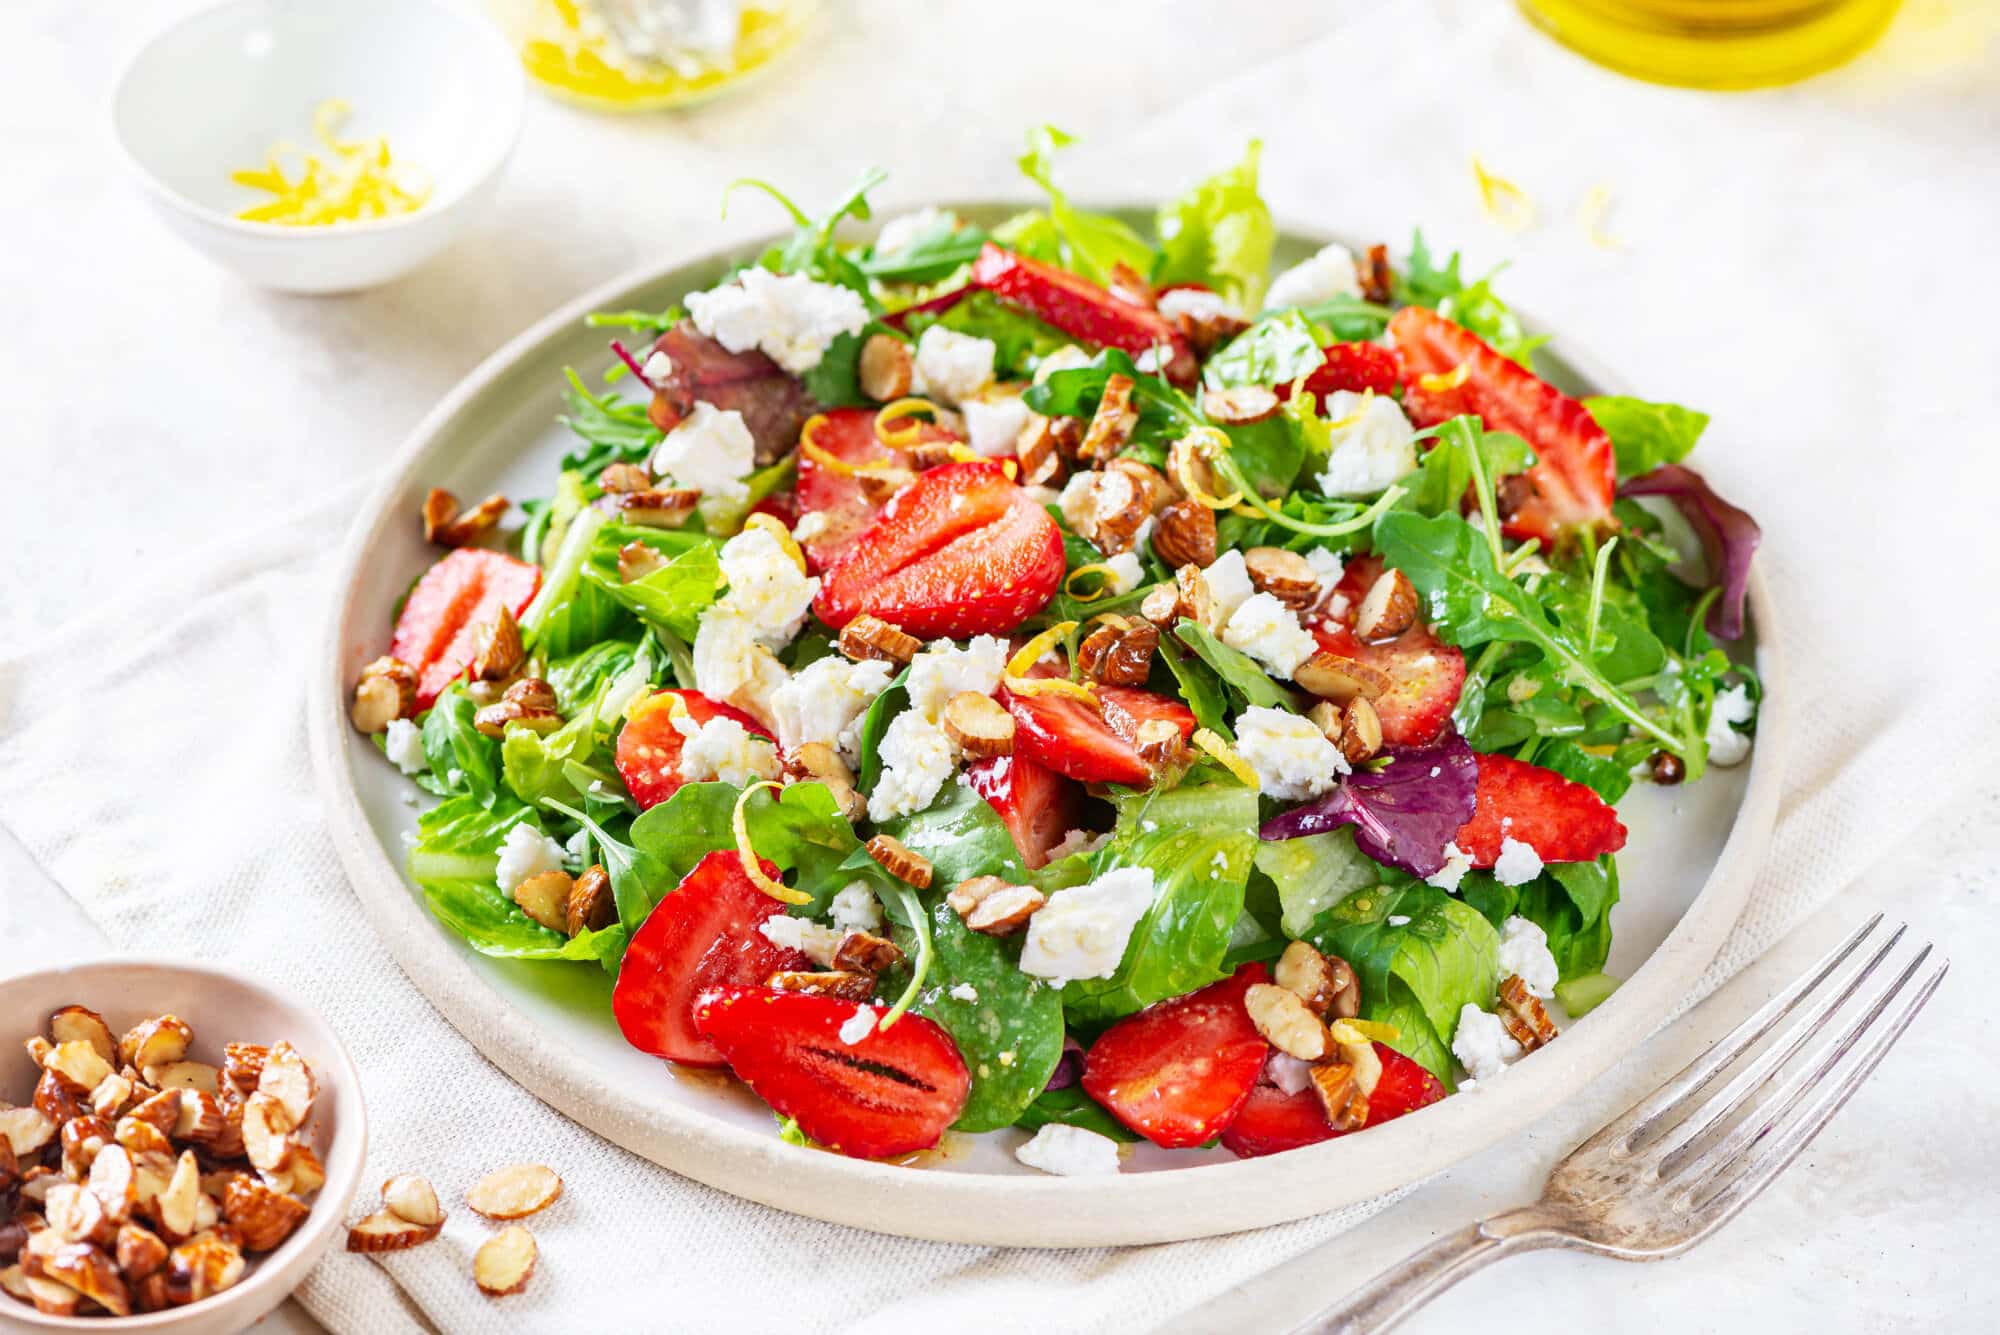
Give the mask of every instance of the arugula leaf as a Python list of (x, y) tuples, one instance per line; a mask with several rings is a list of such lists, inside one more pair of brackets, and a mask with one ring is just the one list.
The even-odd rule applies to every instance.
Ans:
[(866, 193), (887, 179), (887, 172), (872, 167), (819, 219), (808, 218), (787, 196), (766, 181), (746, 177), (731, 183), (724, 193), (724, 211), (726, 216), (728, 195), (739, 187), (753, 188), (769, 196), (788, 212), (796, 225), (792, 237), (759, 257), (760, 266), (781, 273), (807, 275), (815, 280), (850, 287), (875, 309), (868, 274), (835, 243), (833, 233), (843, 218), (850, 217), (862, 222), (872, 217)]
[(664, 435), (649, 419), (646, 404), (610, 395), (592, 394), (574, 368), (564, 368), (568, 386), (565, 396), (566, 411), (556, 419), (584, 441), (584, 447), (565, 454), (560, 462), (563, 470), (594, 478), (606, 465), (616, 462), (639, 462), (649, 457)]
[(589, 814), (557, 799), (544, 799), (542, 805), (570, 817), (588, 830), (597, 852), (597, 857), (608, 873), (620, 922), (634, 933), (663, 896), (678, 884), (683, 874), (671, 874), (661, 860), (643, 847), (620, 840)]
[(1402, 874), (1382, 866), (1356, 848), (1351, 827), (1322, 834), (1282, 840), (1260, 840), (1254, 856), (1256, 869), (1274, 883), (1282, 914), (1281, 923), (1284, 934), (1295, 939), (1305, 934), (1320, 915), (1357, 891), (1401, 879)]
[(1390, 1045), (1424, 1065), (1451, 1089), (1454, 1085), (1449, 1049), (1460, 1011), (1467, 1002), (1487, 1009), (1495, 998), (1499, 937), (1491, 923), (1476, 909), (1425, 883), (1412, 881), (1402, 885), (1380, 885), (1354, 892), (1318, 917), (1306, 938), (1322, 951), (1346, 959), (1360, 978), (1363, 1016), (1396, 1024), (1401, 1036)]
[(1475, 282), (1467, 283), (1460, 274), (1460, 256), (1454, 251), (1441, 267), (1435, 262), (1420, 230), (1414, 233), (1406, 266), (1394, 276), (1394, 298), (1398, 304), (1414, 304), (1428, 307), (1481, 337), (1500, 353), (1525, 366), (1531, 366), (1531, 351), (1547, 341), (1547, 336), (1525, 336), (1517, 318), (1491, 290), (1491, 281), (1502, 270), (1498, 268)]
[(455, 683), (438, 697), (421, 726), (421, 739), (431, 773), (447, 792), (468, 794), (485, 807), (493, 807), (498, 794), (497, 779), (500, 767), (500, 742), (477, 731), (473, 721), (478, 708), (460, 683)]
[(1051, 1124), (1079, 1127), (1123, 1142), (1136, 1142), (1140, 1138), (1089, 1097), (1079, 1085), (1072, 1085), (1061, 1089), (1045, 1091), (1032, 1101), (1016, 1120), (1014, 1125), (1032, 1131)]
[(1161, 642), (1158, 658), (1167, 668), (1176, 681), (1181, 696), (1195, 715), (1198, 724), (1231, 741), (1235, 739), (1227, 715), (1228, 698), (1221, 678), (1196, 655), (1171, 642)]
[(1107, 280), (1115, 264), (1123, 262), (1141, 275), (1153, 271), (1155, 252), (1133, 229), (1113, 216), (1076, 210), (1053, 181), (1053, 157), (1062, 148), (1075, 142), (1074, 137), (1053, 126), (1045, 125), (1029, 131), (1027, 151), (1017, 160), (1022, 172), (1049, 194), (1048, 214), (1057, 242), (1057, 262), (1063, 267), (1101, 284)]
[(1291, 309), (1263, 317), (1216, 352), (1204, 367), (1204, 380), (1214, 388), (1287, 385), (1319, 368), (1325, 359), (1322, 345), (1329, 341), (1327, 335), (1296, 309)]
[(864, 272), (879, 282), (900, 284), (941, 282), (975, 260), (987, 238), (987, 233), (979, 227), (960, 225), (955, 218), (941, 213), (933, 226), (893, 252), (883, 252), (874, 247), (859, 263)]
[(1612, 440), (1620, 479), (1643, 474), (1660, 465), (1680, 462), (1696, 446), (1710, 419), (1707, 414), (1669, 403), (1655, 403), (1624, 396), (1598, 396), (1584, 399), (1584, 406)]
[(1183, 994), (1221, 978), (1232, 929), (1242, 913), (1247, 880), (1256, 849), (1257, 796), (1253, 789), (1219, 785), (1185, 785), (1172, 791), (1131, 794), (1118, 799), (1119, 817), (1111, 839), (1096, 857), (1093, 873), (1098, 876), (1122, 866), (1150, 867), (1155, 877), (1155, 900), (1134, 929), (1117, 970), (1108, 978), (1069, 981), (1063, 990), (1064, 1013), (1076, 1021), (1113, 1020), (1157, 1001)]
[(586, 315), (584, 322), (586, 327), (594, 329), (607, 328), (621, 329), (656, 337), (670, 329), (685, 317), (685, 310), (677, 304), (659, 312), (649, 312), (631, 309), (608, 312), (596, 312)]
[(1297, 694), (1276, 682), (1249, 656), (1225, 644), (1204, 626), (1188, 618), (1180, 618), (1175, 625), (1173, 634), (1218, 676), (1232, 698), (1242, 702), (1234, 712), (1240, 712), (1242, 705), (1274, 707), (1300, 712)]
[(1503, 885), (1489, 872), (1470, 872), (1459, 882), (1458, 894), (1496, 928), (1503, 926), (1508, 917), (1518, 915), (1536, 923), (1544, 931), (1563, 980), (1579, 978), (1600, 970), (1607, 958), (1612, 936), (1609, 915), (1619, 896), (1616, 864), (1609, 855), (1597, 862), (1550, 864), (1538, 878), (1518, 886)]
[[(1475, 476), (1471, 451), (1476, 450), (1486, 478), (1493, 479), (1525, 472), (1536, 460), (1526, 441), (1513, 433), (1476, 431), (1439, 431), (1434, 433), (1432, 446), (1422, 457), (1417, 471), (1404, 480), (1409, 492), (1398, 505), (1424, 515), (1457, 515)], [(1477, 514), (1467, 522), (1482, 524)]]
[(995, 343), (995, 375), (1002, 380), (1026, 377), (1043, 357), (1074, 342), (1069, 336), (1030, 315), (1002, 303), (991, 292), (979, 291), (940, 311), (928, 311), (911, 315), (905, 322), (905, 330), (913, 340), (920, 338), (924, 330), (935, 325), (969, 336), (989, 339)]
[(1215, 290), (1245, 312), (1258, 309), (1276, 237), (1275, 223), (1257, 188), (1261, 142), (1252, 139), (1240, 163), (1213, 175), (1174, 201), (1161, 205), (1156, 214), (1155, 229), (1160, 241), (1160, 254), (1152, 273), (1155, 285), (1198, 283)]

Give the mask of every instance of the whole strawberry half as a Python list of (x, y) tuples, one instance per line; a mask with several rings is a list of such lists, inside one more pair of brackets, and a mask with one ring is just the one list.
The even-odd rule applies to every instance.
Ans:
[(1545, 768), (1497, 753), (1479, 755), (1474, 816), (1457, 833), (1454, 841), (1478, 868), (1493, 867), (1508, 837), (1532, 847), (1544, 863), (1585, 862), (1622, 849), (1627, 833), (1616, 813), (1592, 789)]

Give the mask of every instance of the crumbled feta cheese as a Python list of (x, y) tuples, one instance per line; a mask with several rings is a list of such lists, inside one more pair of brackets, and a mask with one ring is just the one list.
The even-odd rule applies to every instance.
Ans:
[(1264, 1074), (1287, 1095), (1297, 1095), (1310, 1085), (1311, 1063), (1274, 1049), (1267, 1060)]
[(1240, 550), (1231, 549), (1202, 571), (1214, 603), (1217, 625), (1225, 625), (1236, 610), (1256, 592)]
[(723, 544), (719, 554), (721, 570), (729, 586), (723, 600), (749, 617), (759, 638), (776, 648), (789, 642), (803, 624), (821, 584), (819, 578), (807, 576), (771, 531), (761, 528), (747, 528)]
[(894, 677), (893, 665), (877, 660), (853, 661), (831, 654), (806, 666), (770, 694), (769, 705), (781, 744), (788, 753), (814, 741), (832, 746), (852, 763), (857, 757), (859, 724), (867, 709)]
[[(775, 746), (767, 739), (753, 735), (739, 721), (719, 716), (697, 725), (683, 746), (678, 764), (682, 777), (690, 782), (720, 781), (740, 788), (761, 780), (775, 780), (782, 771)], [(677, 728), (684, 721), (676, 720)]]
[(1074, 855), (1088, 855), (1100, 849), (1110, 839), (1110, 832), (1095, 834), (1087, 829), (1075, 828), (1067, 831), (1062, 839), (1048, 851), (1047, 857), (1050, 862)]
[(928, 206), (911, 213), (898, 216), (883, 224), (874, 243), (874, 253), (878, 255), (891, 255), (907, 249), (918, 241), (936, 232), (945, 231), (956, 232), (961, 225), (958, 216), (951, 211)]
[(1462, 1008), (1451, 1045), (1453, 1054), (1475, 1080), (1486, 1081), (1504, 1071), (1507, 1065), (1523, 1056), (1523, 1049), (1507, 1032), (1499, 1017), (1468, 1002)]
[(522, 882), (535, 875), (563, 869), (564, 853), (562, 845), (543, 834), (531, 824), (523, 821), (509, 827), (499, 851), (495, 879), (500, 889), (509, 896)]
[(808, 919), (779, 913), (765, 919), (759, 926), (760, 933), (773, 944), (803, 953), (822, 968), (830, 968), (845, 933)]
[(655, 386), (673, 377), (676, 365), (665, 352), (654, 350), (645, 360), (641, 368), (642, 377)]
[(1017, 387), (995, 387), (961, 402), (959, 408), (964, 420), (971, 449), (982, 456), (999, 457), (1015, 455), (1018, 441), (1032, 413)]
[(1010, 654), (1008, 642), (998, 636), (984, 635), (971, 638), (962, 649), (946, 638), (935, 641), (911, 660), (906, 685), (912, 709), (930, 722), (940, 722), (950, 698), (965, 691), (990, 696), (998, 687)]
[(1544, 866), (1542, 859), (1531, 845), (1507, 836), (1502, 842), (1500, 852), (1492, 868), (1496, 877), (1503, 885), (1519, 885), (1533, 880), (1541, 874)]
[(1326, 395), (1324, 415), (1333, 426), (1329, 433), (1330, 451), (1325, 469), (1318, 478), (1320, 490), (1328, 496), (1347, 497), (1369, 495), (1381, 492), (1416, 467), (1414, 428), (1395, 401), (1386, 395), (1364, 395), (1342, 390)]
[(1298, 667), (1318, 651), (1318, 642), (1301, 625), (1296, 613), (1271, 593), (1255, 593), (1239, 605), (1231, 615), (1221, 634), (1224, 643), (1248, 655), (1262, 664), (1275, 676), (1289, 681)]
[(1318, 586), (1315, 603), (1324, 602), (1332, 593), (1342, 578), (1344, 571), (1344, 562), (1340, 556), (1323, 547), (1316, 547), (1305, 553), (1305, 559), (1317, 578)]
[(697, 489), (705, 496), (738, 503), (749, 496), (744, 480), (754, 469), (754, 440), (739, 411), (717, 409), (708, 402), (696, 402), (692, 411), (657, 445), (651, 460), (652, 473), (670, 478), (680, 486)]
[(735, 279), (707, 292), (690, 293), (685, 302), (697, 329), (737, 354), (757, 347), (788, 372), (797, 376), (818, 366), (830, 344), (843, 333), (858, 334), (869, 320), (868, 310), (860, 295), (847, 287), (819, 282), (801, 274), (778, 275), (756, 266), (741, 271)]
[(1151, 868), (1140, 866), (1115, 869), (1087, 884), (1058, 891), (1031, 918), (1018, 965), (1024, 973), (1052, 980), (1058, 987), (1067, 980), (1110, 977), (1116, 972), (1135, 926), (1153, 904), (1154, 874)]
[(1546, 934), (1541, 927), (1529, 919), (1516, 915), (1506, 919), (1502, 926), (1498, 958), (1500, 976), (1519, 975), (1531, 994), (1544, 999), (1552, 998), (1559, 977), (1559, 968), (1549, 949)]
[(591, 837), (589, 828), (580, 828), (563, 844), (566, 863), (580, 865), (588, 859)]
[(1320, 304), (1340, 296), (1360, 296), (1359, 278), (1352, 253), (1338, 243), (1327, 245), (1310, 258), (1282, 272), (1271, 282), (1265, 298), (1265, 309), (1272, 310)]
[(912, 708), (895, 717), (883, 737), (878, 752), (884, 768), (868, 801), (868, 816), (877, 824), (930, 807), (944, 783), (952, 777), (955, 769), (955, 747), (942, 728)]
[(874, 1031), (877, 1019), (877, 1013), (873, 1007), (863, 1005), (846, 1021), (842, 1024), (837, 1032), (842, 1043), (851, 1046), (861, 1041)]
[(1310, 720), (1280, 708), (1254, 706), (1246, 708), (1234, 723), (1237, 752), (1257, 774), (1260, 787), (1266, 795), (1279, 800), (1297, 800), (1317, 796), (1330, 790), (1350, 766), (1339, 750)]
[(1064, 1176), (1088, 1176), (1114, 1174), (1120, 1171), (1119, 1144), (1110, 1138), (1084, 1128), (1049, 1122), (1039, 1128), (1033, 1137), (1016, 1149), (1015, 1154), (1019, 1162), (1047, 1173)]
[(1709, 750), (1708, 759), (1712, 764), (1723, 767), (1734, 767), (1748, 757), (1751, 744), (1748, 736), (1736, 730), (1732, 725), (1751, 721), (1757, 711), (1744, 685), (1735, 685), (1718, 692), (1713, 702), (1705, 737)]
[(913, 392), (954, 405), (973, 398), (993, 381), (997, 346), (993, 340), (964, 334), (937, 324), (923, 330), (916, 346), (913, 369)]
[(814, 510), (801, 515), (792, 528), (793, 539), (802, 544), (809, 543), (824, 535), (832, 523), (826, 511)]
[(1159, 295), (1156, 305), (1157, 312), (1170, 320), (1185, 318), (1200, 321), (1243, 318), (1241, 311), (1219, 293), (1200, 288), (1174, 288)]
[(1106, 587), (1107, 595), (1113, 597), (1122, 596), (1137, 588), (1144, 579), (1144, 569), (1137, 554), (1131, 550), (1111, 557), (1104, 563), (1109, 571)]
[(1465, 874), (1471, 867), (1470, 856), (1458, 847), (1455, 842), (1447, 842), (1441, 854), (1445, 860), (1441, 869), (1425, 879), (1428, 884), (1448, 891), (1456, 889)]
[(1160, 374), (1171, 359), (1172, 353), (1171, 348), (1164, 344), (1156, 343), (1140, 351), (1133, 359), (1135, 368), (1143, 374), (1154, 375)]
[(420, 728), (410, 720), (398, 717), (389, 723), (384, 738), (386, 755), (405, 775), (413, 775), (428, 769), (428, 762), (423, 747)]
[(854, 881), (835, 894), (830, 906), (830, 915), (836, 929), (880, 932), (883, 922), (880, 906), (865, 881)]
[(767, 646), (759, 642), (756, 627), (749, 617), (726, 599), (703, 614), (692, 650), (696, 689), (711, 698), (735, 704), (761, 716), (769, 712), (769, 701), (789, 675)]
[(1050, 376), (1060, 371), (1078, 369), (1091, 365), (1092, 355), (1077, 345), (1069, 344), (1055, 350), (1040, 359), (1035, 366), (1033, 380), (1038, 384), (1045, 382)]

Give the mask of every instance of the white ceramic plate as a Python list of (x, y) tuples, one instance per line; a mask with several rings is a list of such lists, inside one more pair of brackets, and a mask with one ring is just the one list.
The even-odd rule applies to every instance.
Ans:
[[(617, 1143), (681, 1173), (745, 1197), (826, 1220), (929, 1239), (1008, 1245), (1071, 1246), (1149, 1243), (1262, 1227), (1368, 1198), (1420, 1180), (1532, 1123), (1642, 1041), (1708, 964), (1743, 905), (1770, 835), (1784, 740), (1784, 679), (1771, 651), (1772, 611), (1763, 581), (1752, 580), (1752, 618), (1767, 636), (1757, 662), (1770, 693), (1751, 764), (1679, 789), (1638, 785), (1620, 808), (1632, 836), (1620, 863), (1622, 888), (1609, 971), (1628, 980), (1612, 999), (1473, 1097), (1453, 1099), (1360, 1135), (1257, 1160), (1137, 1147), (1119, 1179), (1060, 1179), (1019, 1167), (1010, 1156), (1021, 1132), (951, 1137), (916, 1169), (796, 1149), (777, 1140), (770, 1112), (752, 1096), (710, 1073), (681, 1071), (626, 1046), (608, 1011), (609, 977), (588, 966), (514, 962), (480, 956), (432, 918), (402, 871), (403, 834), (416, 826), (409, 784), (346, 721), (346, 696), (361, 665), (383, 650), (398, 597), (435, 555), (418, 533), (418, 502), (431, 485), (466, 494), (547, 494), (568, 434), (555, 423), (566, 365), (592, 376), (610, 363), (605, 333), (583, 327), (590, 310), (667, 307), (762, 249), (763, 241), (613, 282), (552, 315), (491, 356), (419, 425), (349, 537), (310, 704), (314, 759), (342, 859), (381, 940), (420, 989), (489, 1058), (549, 1104)], [(1551, 359), (1574, 389), (1615, 387), (1570, 356)], [(1280, 246), (1280, 264), (1304, 256), (1325, 240), (1291, 229)], [(961, 215), (994, 222), (1013, 207), (968, 205)]]

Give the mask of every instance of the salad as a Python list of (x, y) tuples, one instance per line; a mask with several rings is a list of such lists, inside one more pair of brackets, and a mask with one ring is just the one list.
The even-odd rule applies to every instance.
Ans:
[(1064, 135), (1042, 129), (1022, 162), (1048, 201), (988, 229), (935, 208), (890, 220), (869, 243), (842, 239), (879, 173), (815, 218), (759, 182), (796, 223), (786, 240), (669, 311), (603, 313), (618, 360), (600, 387), (571, 371), (564, 419), (577, 441), (517, 528), (507, 499), (429, 495), (422, 522), (444, 551), (401, 604), (387, 651), (357, 682), (353, 720), (435, 803), (421, 817), (407, 867), (437, 918), (482, 953), (609, 970), (611, 1012), (628, 1042), (681, 1067), (726, 1068), (768, 1102), (786, 1139), (865, 1158), (906, 1157), (957, 1131), (1021, 1130), (1020, 1160), (1057, 1174), (1117, 1171), (1120, 1141), (1271, 1154), (1371, 1127), (1493, 1078), (1617, 987), (1605, 970), (1626, 831), (1615, 806), (1635, 783), (1686, 784), (1747, 757), (1761, 683), (1725, 646), (1741, 637), (1756, 524), (1683, 464), (1708, 419), (1676, 404), (1569, 396), (1536, 374), (1532, 337), (1491, 287), (1415, 237), (1404, 253), (1330, 245), (1273, 275), (1276, 231), (1257, 190), (1258, 150), (1159, 208), (1150, 232), (1070, 203), (1052, 172)]

